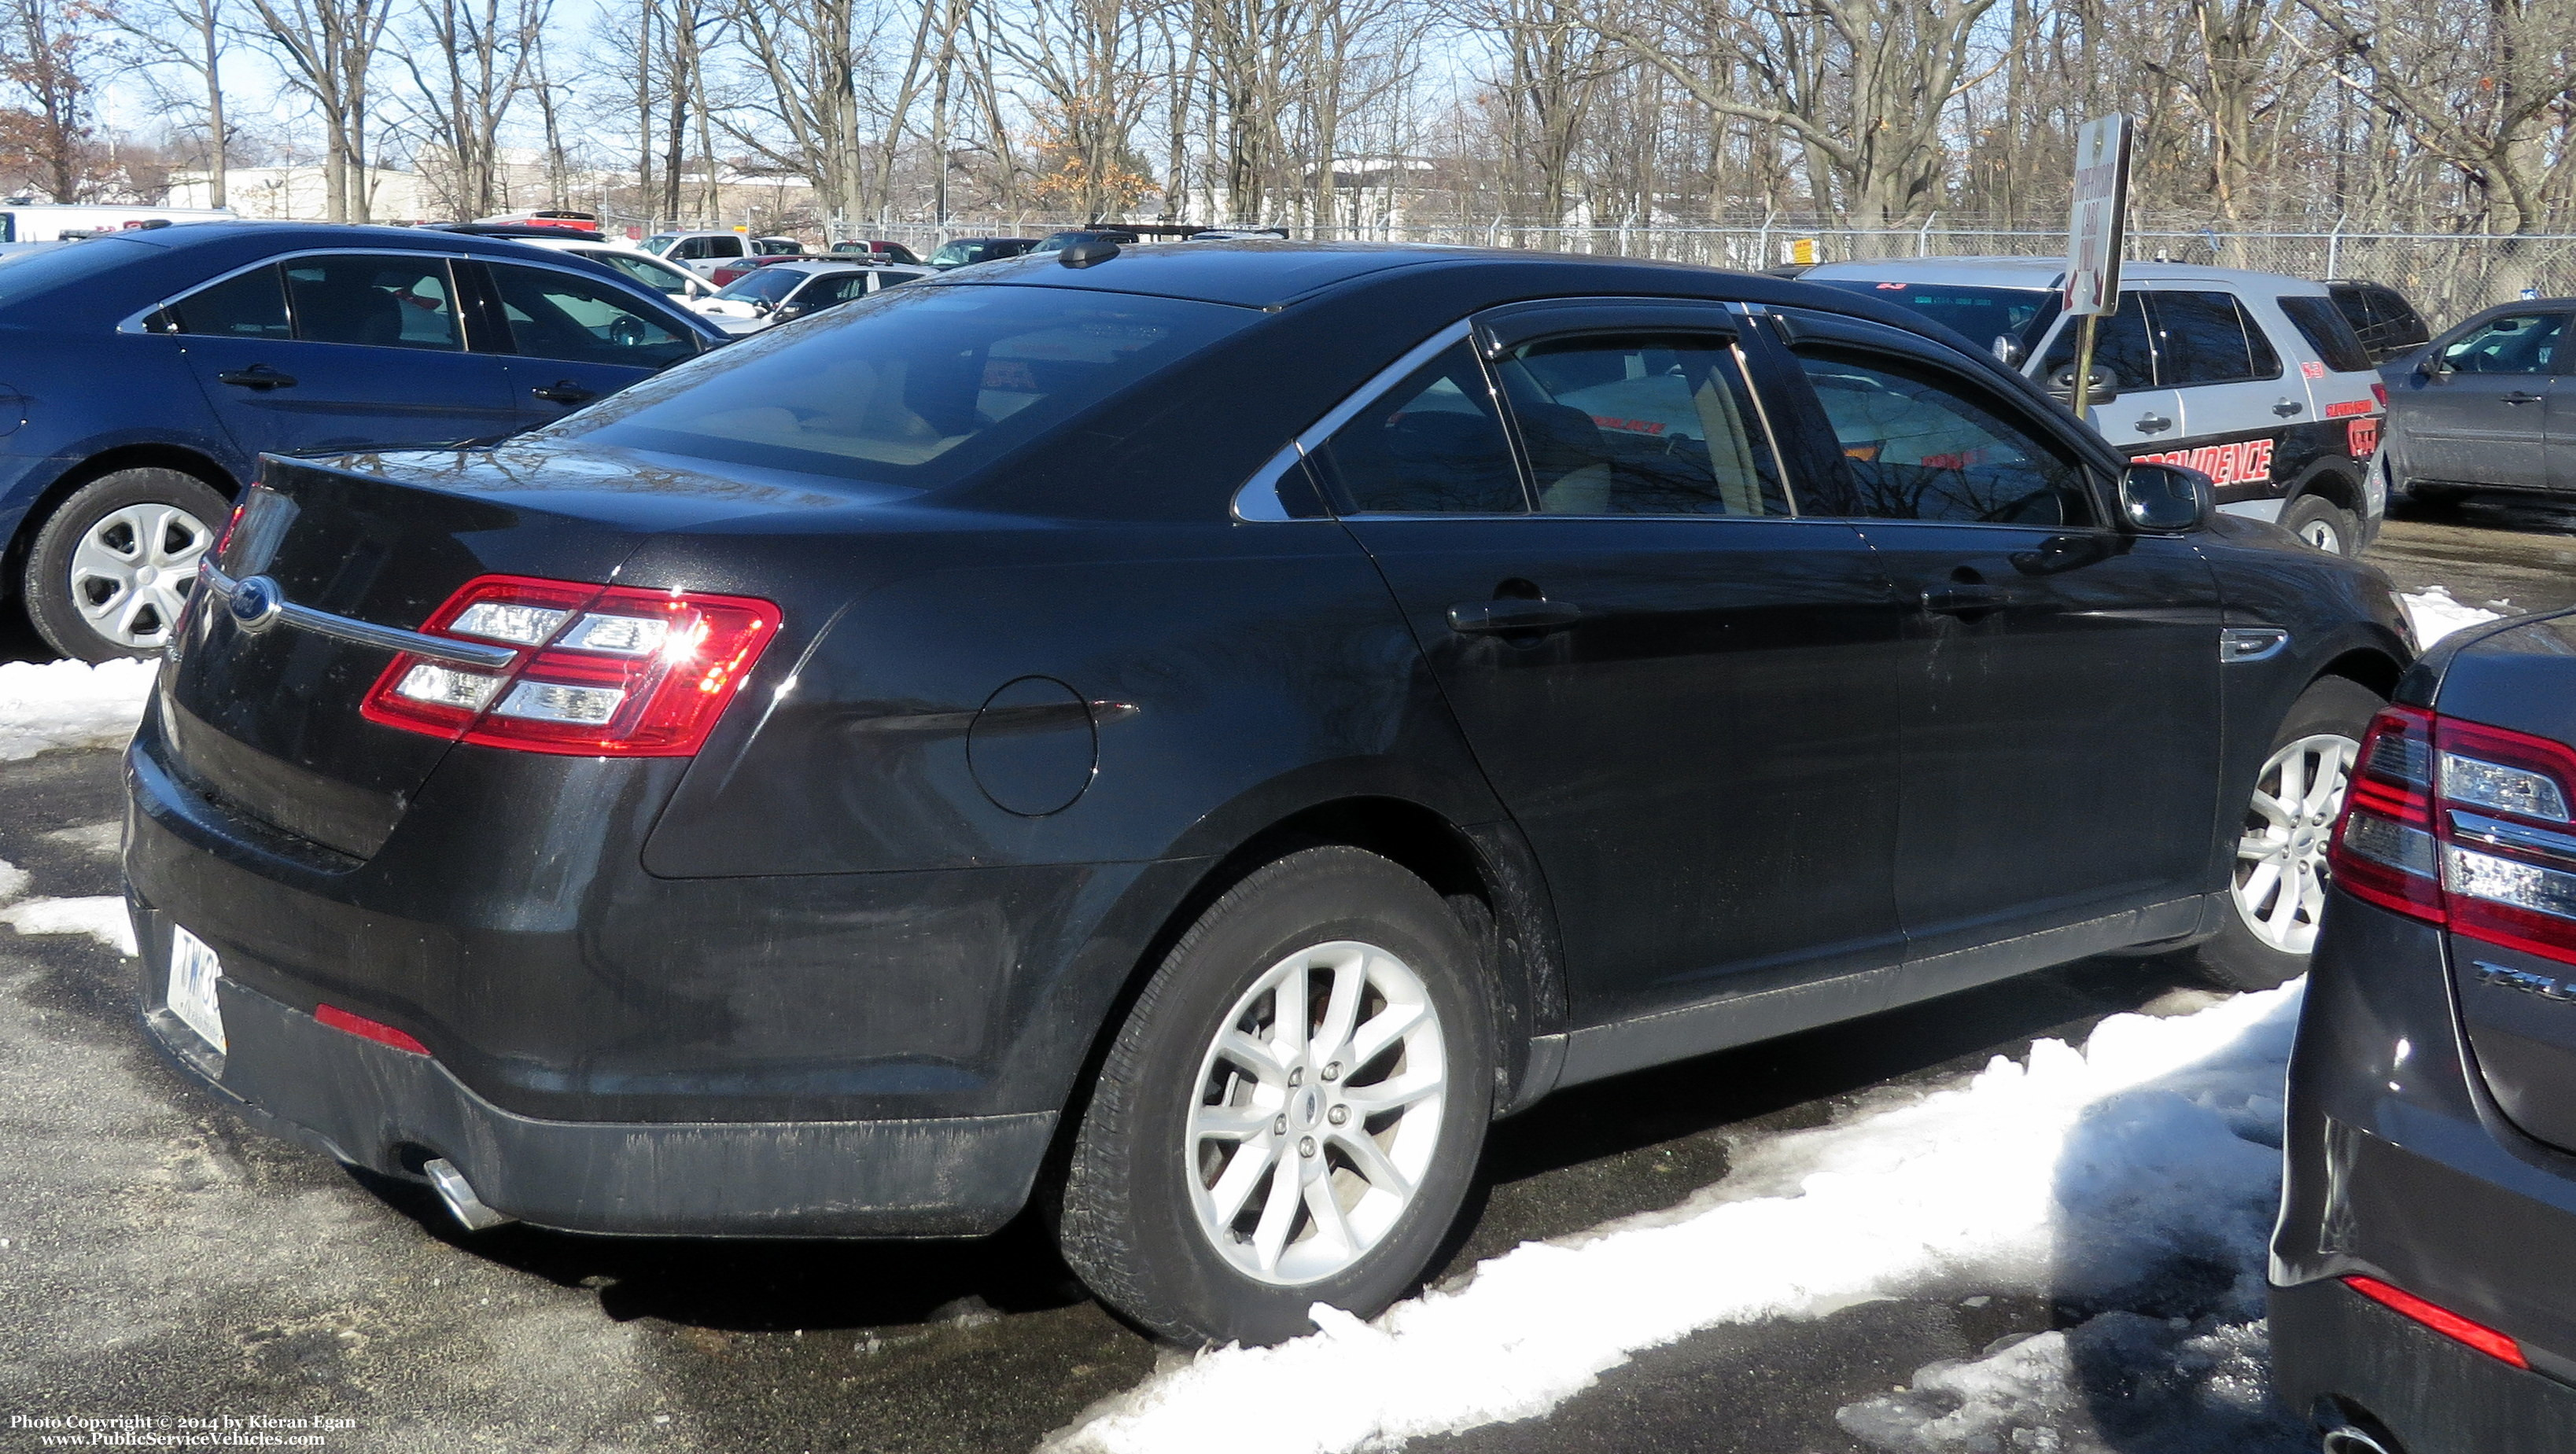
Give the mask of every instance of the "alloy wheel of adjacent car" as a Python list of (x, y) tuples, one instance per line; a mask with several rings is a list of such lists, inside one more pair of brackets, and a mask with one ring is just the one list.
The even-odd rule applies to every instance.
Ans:
[(77, 490), (47, 519), (30, 553), (24, 586), (30, 616), (44, 639), (65, 655), (91, 662), (154, 655), (165, 646), (195, 581), (196, 566), (213, 545), (230, 506), (218, 492), (197, 478), (167, 469), (141, 468), (111, 473)]
[(2205, 977), (2228, 989), (2266, 989), (2304, 972), (2316, 937), (2331, 877), (2324, 857), (2364, 729), (2383, 703), (2377, 694), (2348, 679), (2328, 676), (2312, 683), (2287, 713), (2252, 784), (2239, 832), (2229, 889), (2232, 908), (2218, 933), (2190, 951), (2194, 966)]
[(2334, 731), (2306, 736), (2279, 748), (2265, 764), (2251, 800), (2246, 828), (2240, 839), (2232, 894), (2235, 906), (2247, 927), (2270, 949), (2301, 956), (2311, 951), (2325, 899), (2327, 844), (2345, 793), (2359, 743)]
[(2358, 539), (2358, 525), (2351, 513), (2319, 496), (2305, 495), (2290, 503), (2278, 522), (2305, 543), (2328, 554), (2347, 555), (2354, 553)]
[(1322, 846), (1290, 854), (1252, 872), (1209, 906), (1164, 956), (1109, 1047), (1076, 1127), (1057, 1204), (1059, 1244), (1070, 1267), (1111, 1307), (1156, 1333), (1190, 1344), (1273, 1342), (1309, 1331), (1317, 1302), (1369, 1317), (1411, 1290), (1451, 1234), (1480, 1149), (1493, 1098), (1494, 1029), (1476, 953), (1456, 911), (1424, 882), (1386, 858), (1351, 846)]

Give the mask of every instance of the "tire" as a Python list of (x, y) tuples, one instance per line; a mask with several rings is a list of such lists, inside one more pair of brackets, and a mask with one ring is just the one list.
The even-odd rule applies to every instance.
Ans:
[(2352, 513), (2317, 495), (2304, 495), (2290, 502), (2279, 518), (2279, 524), (2312, 546), (2328, 553), (2347, 556), (2357, 553), (2360, 537), (2358, 523)]
[[(1369, 1318), (1412, 1289), (1449, 1234), (1469, 1185), (1492, 1109), (1494, 1021), (1469, 937), (1440, 895), (1389, 860), (1354, 848), (1328, 845), (1295, 853), (1255, 871), (1214, 903), (1174, 946), (1145, 986), (1107, 1055), (1073, 1141), (1056, 1226), (1065, 1261), (1105, 1303), (1152, 1332), (1185, 1344), (1268, 1344), (1311, 1331), (1310, 1306), (1319, 1301)], [(1351, 1067), (1322, 1050), (1283, 1047), (1277, 982), (1305, 983), (1306, 1033), (1347, 1042), (1385, 1036), (1409, 1007), (1426, 1010), (1400, 1038)], [(1361, 1092), (1407, 1097), (1423, 1091), (1430, 1070), (1440, 1090), (1387, 1111), (1361, 1108)]]
[[(2385, 704), (2377, 694), (2347, 679), (2328, 676), (2317, 681), (2297, 700), (2274, 735), (2248, 802), (2230, 887), (2232, 908), (2222, 932), (2189, 951), (2196, 972), (2219, 987), (2237, 990), (2269, 989), (2305, 972), (2328, 877), (2323, 848), (2343, 796), (2344, 781), (2370, 718)], [(2256, 806), (2262, 797), (2277, 800), (2284, 775), (2295, 770), (2301, 787), (2286, 822)], [(2331, 767), (2333, 781), (2317, 783), (2319, 766)], [(2305, 906), (2288, 896), (2296, 888)]]
[(194, 578), (197, 561), (215, 542), (231, 508), (224, 496), (197, 477), (163, 468), (137, 468), (110, 473), (80, 488), (52, 512), (34, 539), (22, 585), (29, 616), (44, 640), (66, 656), (92, 663), (159, 654)]

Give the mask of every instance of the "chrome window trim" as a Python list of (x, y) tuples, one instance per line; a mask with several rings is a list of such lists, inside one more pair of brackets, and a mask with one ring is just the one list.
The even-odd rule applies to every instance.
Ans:
[[(1234, 520), (1246, 523), (1300, 523), (1302, 518), (1289, 515), (1277, 496), (1276, 483), (1287, 471), (1365, 407), (1449, 347), (1470, 336), (1472, 319), (1460, 319), (1441, 329), (1370, 378), (1272, 456), (1236, 491), (1230, 508)], [(1312, 518), (1329, 521), (1330, 515)]]
[[(484, 645), (367, 622), (284, 601), (282, 597), (275, 623), (352, 644), (408, 654), (463, 667), (495, 671), (508, 667), (520, 654), (513, 648)], [(229, 602), (239, 584), (207, 560), (200, 564), (201, 584), (218, 598)]]
[[(551, 256), (552, 250), (531, 247), (531, 257), (507, 256), (440, 250), (335, 247), (305, 249), (272, 255), (202, 280), (126, 317), (116, 326), (115, 333), (163, 337), (220, 337), (224, 335), (156, 334), (144, 326), (149, 317), (194, 294), (250, 272), (304, 258), (371, 256), (406, 258), (436, 258), (452, 263), (460, 261), (542, 268), (576, 279), (599, 280), (600, 272), (593, 266), (568, 266)], [(271, 342), (350, 347), (379, 347), (383, 345), (337, 344), (326, 341), (291, 338)], [(450, 269), (451, 304), (460, 303), (454, 270)], [(687, 316), (691, 311), (662, 297), (671, 313)], [(495, 356), (524, 357), (513, 350), (492, 351)], [(711, 341), (701, 331), (690, 334), (703, 344)], [(487, 353), (482, 349), (467, 347), (456, 352)], [(629, 281), (628, 285), (641, 290), (643, 285)], [(474, 331), (470, 325), (464, 331), (470, 336)]]

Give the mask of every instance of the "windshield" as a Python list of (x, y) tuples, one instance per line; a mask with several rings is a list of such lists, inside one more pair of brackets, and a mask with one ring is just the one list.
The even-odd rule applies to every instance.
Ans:
[(1998, 337), (2012, 337), (2026, 356), (2059, 313), (2061, 297), (2054, 289), (1873, 282), (1868, 280), (1814, 279), (1825, 286), (1861, 293), (1912, 308), (1926, 319), (1950, 327), (1981, 350), (1988, 350)]
[(935, 266), (947, 266), (962, 265), (979, 260), (982, 245), (962, 242), (951, 242), (938, 249), (931, 257), (930, 263)]
[(716, 296), (726, 300), (776, 303), (781, 300), (804, 279), (804, 274), (771, 267), (758, 269), (744, 275), (720, 290)]
[(718, 351), (570, 417), (550, 431), (553, 437), (739, 465), (927, 488), (950, 482), (1262, 317), (1257, 311), (1178, 299), (1018, 287), (935, 286), (892, 289)]
[(658, 255), (667, 254), (679, 238), (679, 234), (659, 234), (646, 239), (642, 245), (648, 250)]

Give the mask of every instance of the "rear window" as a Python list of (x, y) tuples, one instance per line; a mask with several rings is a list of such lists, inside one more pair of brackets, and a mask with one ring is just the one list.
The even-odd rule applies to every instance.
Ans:
[(1255, 311), (1193, 301), (1045, 288), (950, 286), (893, 288), (833, 311), (825, 321), (747, 339), (567, 419), (554, 436), (711, 461), (924, 488), (946, 484), (1260, 318)]
[(781, 300), (806, 278), (804, 274), (771, 267), (749, 273), (729, 284), (718, 293), (719, 298), (737, 301), (776, 302)]
[(1817, 279), (1825, 285), (1864, 294), (1911, 308), (1928, 321), (1941, 323), (1968, 339), (1978, 350), (1989, 350), (1998, 337), (2011, 337), (2025, 353), (2035, 345), (2062, 306), (2056, 290), (1907, 283), (1883, 283), (1861, 280)]
[(2276, 301), (2299, 333), (2330, 370), (2337, 372), (2366, 372), (2372, 369), (2372, 363), (2345, 317), (2329, 298), (2306, 296), (2283, 296)]

